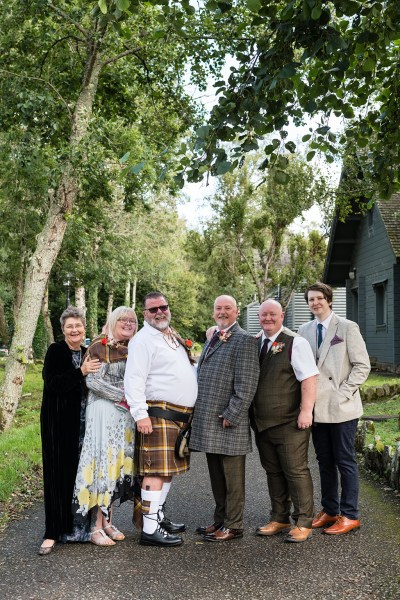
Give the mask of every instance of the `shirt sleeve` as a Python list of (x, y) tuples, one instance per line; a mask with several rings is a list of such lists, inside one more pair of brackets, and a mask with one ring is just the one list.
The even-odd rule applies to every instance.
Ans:
[(291, 362), (296, 378), (300, 382), (312, 376), (319, 375), (319, 371), (316, 365), (313, 353), (309, 342), (304, 338), (300, 336), (296, 336), (293, 340)]
[(124, 380), (125, 396), (130, 409), (131, 414), (135, 422), (148, 417), (148, 406), (146, 402), (146, 382), (151, 366), (152, 351), (150, 345), (146, 341), (143, 337), (140, 339), (133, 338), (129, 343), (128, 348), (128, 355)]

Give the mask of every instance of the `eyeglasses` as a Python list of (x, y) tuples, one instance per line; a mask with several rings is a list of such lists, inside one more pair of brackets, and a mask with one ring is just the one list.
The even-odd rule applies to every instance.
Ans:
[(123, 318), (121, 318), (117, 321), (126, 324), (137, 324), (137, 321), (133, 319)]
[(158, 310), (161, 310), (163, 312), (167, 312), (169, 308), (169, 306), (167, 303), (166, 305), (156, 306), (158, 307), (145, 308), (144, 310), (149, 312), (152, 314), (156, 314)]

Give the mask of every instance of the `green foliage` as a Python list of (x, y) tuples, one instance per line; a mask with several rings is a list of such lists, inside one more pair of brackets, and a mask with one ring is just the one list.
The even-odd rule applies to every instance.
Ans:
[[(400, 122), (398, 69), (400, 46), (400, 5), (398, 0), (380, 2), (348, 0), (332, 1), (283, 0), (272, 3), (267, 0), (245, 0), (244, 11), (241, 2), (226, 5), (225, 10), (236, 27), (232, 40), (234, 62), (227, 81), (220, 80), (216, 83), (218, 102), (212, 111), (208, 124), (197, 130), (194, 143), (195, 154), (188, 169), (184, 166), (178, 177), (187, 176), (189, 180), (198, 181), (206, 171), (217, 174), (222, 165), (229, 163), (236, 167), (245, 153), (257, 148), (266, 134), (275, 134), (274, 144), (267, 146), (263, 167), (276, 169), (275, 181), (285, 185), (289, 180), (286, 170), (279, 167), (280, 156), (287, 150), (294, 151), (297, 145), (289, 137), (288, 124), (301, 125), (313, 117), (318, 123), (303, 140), (309, 144), (308, 161), (318, 152), (324, 153), (328, 162), (333, 162), (349, 140), (358, 157), (363, 174), (371, 180), (370, 198), (376, 189), (385, 198), (400, 188), (400, 150), (398, 135)], [(344, 118), (346, 130), (335, 135), (330, 121), (335, 117)], [(221, 5), (210, 1), (206, 6), (216, 20)], [(234, 140), (228, 150), (224, 142)]]
[(44, 359), (49, 343), (47, 337), (47, 333), (45, 327), (43, 318), (41, 314), (40, 314), (37, 325), (35, 334), (32, 345), (33, 353), (33, 357), (36, 359)]

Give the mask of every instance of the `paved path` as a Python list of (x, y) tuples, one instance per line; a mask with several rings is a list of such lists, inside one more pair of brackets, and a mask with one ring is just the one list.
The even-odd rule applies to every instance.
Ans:
[[(100, 548), (90, 544), (59, 545), (51, 555), (42, 558), (36, 555), (43, 530), (43, 509), (40, 504), (25, 513), (20, 521), (12, 523), (0, 539), (0, 598), (14, 600), (184, 600), (398, 600), (400, 596), (400, 502), (392, 493), (363, 479), (360, 506), (363, 525), (360, 531), (337, 537), (323, 535), (319, 530), (304, 544), (283, 544), (283, 537), (261, 538), (254, 536), (255, 527), (267, 521), (269, 508), (265, 476), (254, 453), (248, 459), (247, 480), (246, 528), (244, 538), (219, 545), (202, 542), (194, 532), (195, 526), (211, 522), (212, 498), (203, 455), (194, 455), (191, 473), (176, 479), (170, 497), (170, 517), (186, 521), (188, 528), (182, 548), (166, 549), (141, 547), (130, 522), (132, 507), (130, 503), (116, 509), (115, 522), (127, 535), (127, 539), (111, 548)], [(314, 457), (311, 461), (314, 481), (318, 481)], [(318, 488), (316, 483), (316, 504), (318, 509)]]

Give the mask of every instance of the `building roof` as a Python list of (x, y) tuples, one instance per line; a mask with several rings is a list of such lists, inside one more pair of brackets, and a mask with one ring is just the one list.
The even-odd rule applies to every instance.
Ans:
[[(325, 263), (323, 281), (334, 287), (344, 286), (346, 281), (349, 277), (349, 273), (355, 266), (351, 264), (351, 260), (356, 242), (359, 225), (363, 217), (362, 215), (350, 215), (344, 222), (340, 221), (335, 215), (332, 225)], [(377, 205), (380, 213), (396, 258), (400, 260), (400, 193), (396, 193), (388, 200), (377, 201)]]
[(400, 258), (400, 193), (396, 193), (388, 200), (380, 201), (378, 202), (379, 210), (386, 228), (388, 236), (392, 246), (396, 258)]

